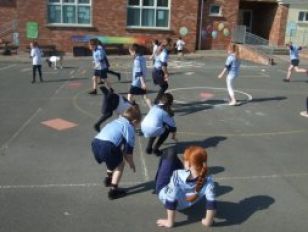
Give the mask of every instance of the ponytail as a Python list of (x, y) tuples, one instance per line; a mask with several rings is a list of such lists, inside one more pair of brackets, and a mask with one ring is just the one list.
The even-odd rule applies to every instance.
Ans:
[(192, 202), (196, 200), (200, 191), (204, 185), (206, 178), (208, 170), (207, 163), (207, 153), (205, 149), (199, 146), (190, 146), (185, 150), (184, 155), (184, 160), (188, 162), (189, 164), (195, 168), (198, 174), (197, 180), (196, 181), (195, 192), (189, 196), (185, 197), (187, 201)]

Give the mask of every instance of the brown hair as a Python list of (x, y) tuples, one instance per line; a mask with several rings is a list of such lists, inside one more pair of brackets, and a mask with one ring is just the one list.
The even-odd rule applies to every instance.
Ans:
[(97, 46), (98, 44), (98, 39), (94, 38), (92, 38), (91, 40), (90, 38), (89, 44), (93, 46)]
[(189, 162), (188, 163), (195, 168), (198, 173), (197, 182), (196, 180), (195, 194), (192, 195), (186, 198), (187, 201), (191, 202), (195, 201), (198, 197), (199, 192), (202, 188), (206, 180), (206, 176), (208, 171), (207, 162), (207, 153), (205, 149), (201, 147), (197, 146), (190, 146), (185, 150), (184, 155), (184, 160)]
[(168, 93), (163, 93), (159, 100), (163, 105), (163, 108), (170, 116), (174, 116), (174, 112), (171, 107), (173, 103), (173, 99), (174, 99), (172, 94)]
[(123, 116), (124, 117), (131, 122), (135, 121), (135, 122), (139, 123), (141, 120), (141, 114), (140, 109), (138, 104), (134, 104), (136, 105), (133, 105), (126, 110), (124, 111)]
[(236, 58), (239, 58), (239, 51), (238, 46), (234, 43), (230, 43), (228, 48), (228, 52), (229, 51), (235, 54)]

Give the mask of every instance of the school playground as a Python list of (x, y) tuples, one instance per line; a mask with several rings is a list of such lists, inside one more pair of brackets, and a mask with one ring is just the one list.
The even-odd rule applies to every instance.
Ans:
[[(0, 61), (0, 232), (7, 232), (94, 232), (111, 231), (115, 232), (174, 231), (184, 232), (191, 231), (238, 231), (260, 232), (277, 231), (293, 231), (302, 232), (307, 230), (308, 200), (308, 120), (299, 114), (305, 107), (305, 101), (308, 94), (308, 78), (302, 74), (294, 74), (290, 83), (282, 82), (288, 66), (288, 57), (276, 57), (276, 66), (262, 66), (242, 61), (240, 77), (236, 81), (236, 96), (242, 104), (238, 106), (228, 106), (225, 100), (227, 95), (225, 81), (216, 78), (224, 65), (225, 56), (215, 56), (193, 57), (187, 56), (180, 60), (176, 57), (171, 57), (169, 68), (171, 73), (169, 90), (175, 97), (176, 120), (178, 128), (179, 148), (183, 151), (186, 146), (196, 144), (206, 147), (209, 155), (209, 170), (215, 180), (218, 203), (218, 210), (214, 226), (210, 228), (202, 227), (200, 220), (204, 213), (204, 203), (177, 214), (175, 227), (167, 230), (156, 227), (156, 219), (166, 216), (163, 206), (152, 192), (154, 185), (153, 181), (159, 160), (155, 155), (147, 155), (145, 151), (146, 138), (136, 136), (134, 160), (137, 170), (135, 174), (126, 166), (120, 186), (128, 189), (129, 193), (126, 197), (110, 201), (107, 197), (108, 189), (103, 186), (103, 178), (105, 174), (105, 166), (96, 164), (90, 148), (90, 143), (95, 134), (93, 125), (100, 115), (101, 95), (92, 96), (87, 94), (90, 88), (90, 78), (92, 74), (91, 58), (64, 60), (64, 70), (49, 69), (44, 63), (43, 71), (45, 82), (31, 84), (31, 60), (7, 61)], [(120, 93), (126, 94), (130, 84), (131, 66), (131, 57), (110, 57), (111, 69), (122, 72), (122, 81), (118, 82), (117, 78), (111, 77), (114, 89)], [(150, 99), (155, 97), (157, 88), (151, 82), (149, 69), (148, 82)], [(143, 113), (148, 112), (145, 104), (138, 98)], [(168, 139), (164, 147), (174, 146), (173, 140)], [(301, 67), (308, 67), (308, 60), (302, 60)]]

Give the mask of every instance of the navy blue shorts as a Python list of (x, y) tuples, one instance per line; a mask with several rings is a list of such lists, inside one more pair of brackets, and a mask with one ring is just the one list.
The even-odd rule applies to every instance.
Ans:
[(165, 79), (164, 78), (164, 72), (162, 70), (156, 69), (154, 67), (152, 74), (153, 83), (156, 85), (162, 85), (166, 83)]
[(112, 171), (117, 167), (123, 162), (123, 155), (122, 151), (120, 147), (116, 147), (112, 142), (99, 140), (100, 139), (94, 139), (92, 142), (92, 151), (97, 162), (100, 164), (105, 161), (107, 168), (107, 169)]
[(99, 77), (102, 79), (107, 79), (107, 69), (103, 69), (105, 70), (94, 70), (94, 76)]
[(135, 86), (131, 86), (130, 91), (129, 89), (129, 94), (138, 95), (144, 95), (146, 94), (146, 90)]
[(297, 59), (293, 59), (295, 60), (291, 60), (291, 64), (296, 67), (297, 66), (299, 65), (299, 60)]

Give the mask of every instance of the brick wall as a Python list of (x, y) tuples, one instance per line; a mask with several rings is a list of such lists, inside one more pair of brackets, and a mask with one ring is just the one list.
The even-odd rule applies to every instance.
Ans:
[(288, 6), (284, 5), (278, 5), (277, 8), (273, 23), (271, 28), (269, 37), (270, 43), (280, 46), (284, 45), (286, 27), (287, 23), (288, 11)]
[[(4, 25), (12, 21), (17, 18), (16, 6), (16, 2), (14, 1), (0, 1), (0, 31)], [(3, 37), (10, 40), (11, 38), (12, 40), (11, 35), (7, 35)], [(9, 36), (9, 38), (7, 37)]]
[[(239, 4), (240, 0), (227, 0), (229, 1), (221, 0), (209, 0), (205, 1), (205, 5), (203, 14), (204, 16), (204, 20), (202, 28), (203, 33), (202, 46), (203, 49), (225, 49), (229, 43), (231, 39), (231, 32), (235, 25), (237, 25), (238, 18)], [(221, 5), (222, 9), (222, 17), (215, 17), (209, 16), (210, 4), (216, 4)], [(227, 37), (224, 33), (223, 29), (227, 29), (229, 31), (229, 35)], [(217, 31), (217, 37), (213, 38), (212, 32)], [(220, 31), (219, 29), (223, 28), (218, 26), (224, 24), (224, 28)]]
[[(35, 21), (39, 23), (39, 38), (38, 42), (42, 44), (53, 44), (57, 46), (57, 49), (63, 50), (68, 52), (72, 52), (73, 45), (71, 39), (72, 35), (82, 35), (86, 34), (112, 36), (130, 36), (134, 37), (143, 36), (147, 36), (150, 38), (161, 39), (168, 36), (175, 40), (179, 35), (179, 29), (184, 26), (188, 28), (189, 33), (184, 38), (187, 44), (186, 48), (190, 51), (194, 51), (195, 48), (197, 28), (198, 1), (174, 0), (172, 1), (171, 12), (171, 30), (167, 31), (147, 30), (142, 30), (126, 29), (127, 0), (97, 0), (93, 1), (93, 13), (92, 11), (93, 28), (50, 27), (47, 26), (47, 10), (46, 1), (38, 0), (17, 0), (17, 5), (19, 24), (19, 30), (22, 47), (25, 47), (30, 41), (26, 39), (26, 21)], [(29, 14), (29, 12), (33, 12), (33, 14)]]

